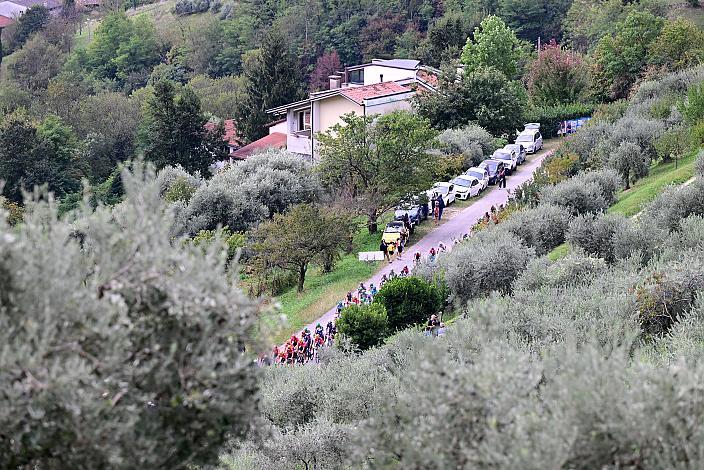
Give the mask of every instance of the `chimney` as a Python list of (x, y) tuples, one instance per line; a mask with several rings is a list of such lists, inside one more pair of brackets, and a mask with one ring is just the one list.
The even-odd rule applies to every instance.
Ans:
[(329, 76), (329, 89), (331, 90), (338, 89), (341, 87), (341, 83), (342, 77), (339, 75), (335, 74)]
[(380, 83), (383, 83), (384, 82), (384, 78), (383, 74), (380, 74)]

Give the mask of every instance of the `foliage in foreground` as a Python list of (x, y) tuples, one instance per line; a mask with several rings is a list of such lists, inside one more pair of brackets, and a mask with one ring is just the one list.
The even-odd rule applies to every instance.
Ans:
[(187, 463), (202, 464), (212, 462), (227, 436), (245, 435), (256, 411), (256, 372), (249, 357), (242, 351), (246, 342), (253, 347), (256, 306), (227, 279), (222, 245), (205, 250), (169, 238), (173, 215), (163, 204), (152, 174), (139, 169), (132, 175), (125, 173), (126, 200), (114, 208), (85, 209), (58, 220), (55, 203), (44, 194), (43, 201), (27, 202), (23, 223), (12, 229), (0, 216), (0, 392), (0, 460), (5, 467), (72, 468), (175, 468)]
[(336, 326), (340, 340), (348, 340), (361, 350), (366, 350), (382, 344), (384, 340), (389, 334), (389, 323), (386, 310), (382, 304), (378, 303), (367, 305), (351, 305), (343, 309), (340, 317), (336, 322)]

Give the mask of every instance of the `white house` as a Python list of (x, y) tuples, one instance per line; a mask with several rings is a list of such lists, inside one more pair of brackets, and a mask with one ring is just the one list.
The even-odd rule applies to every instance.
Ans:
[(307, 99), (268, 110), (271, 114), (285, 119), (285, 124), (279, 124), (276, 131), (286, 133), (286, 148), (291, 152), (305, 155), (313, 160), (317, 159), (316, 134), (327, 130), (341, 121), (341, 117), (345, 114), (354, 113), (362, 116), (388, 113), (398, 110), (411, 110), (411, 97), (421, 90), (434, 92), (438, 73), (436, 69), (421, 66), (419, 61), (402, 59), (381, 60), (376, 59), (369, 63), (350, 67), (330, 77), (330, 90), (311, 93)]

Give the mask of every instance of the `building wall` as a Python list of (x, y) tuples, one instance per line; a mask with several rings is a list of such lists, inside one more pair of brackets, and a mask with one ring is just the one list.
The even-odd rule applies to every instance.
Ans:
[(364, 69), (364, 85), (376, 84), (381, 82), (380, 77), (383, 73), (383, 80), (384, 82), (400, 80), (415, 77), (416, 71), (396, 68), (387, 67), (376, 65), (370, 65)]
[(269, 134), (275, 133), (277, 132), (279, 133), (288, 134), (288, 124), (287, 120), (282, 122), (274, 125), (270, 127), (269, 128)]
[(335, 96), (330, 98), (315, 102), (313, 111), (314, 127), (315, 132), (324, 132), (331, 127), (338, 123), (342, 122), (341, 117), (345, 114), (353, 112), (359, 115), (363, 115), (364, 111), (363, 107), (341, 96)]

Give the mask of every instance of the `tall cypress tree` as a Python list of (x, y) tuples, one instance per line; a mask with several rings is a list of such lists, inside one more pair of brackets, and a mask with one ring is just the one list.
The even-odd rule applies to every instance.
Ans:
[(239, 135), (245, 140), (249, 142), (256, 140), (267, 134), (264, 125), (272, 120), (272, 116), (266, 114), (267, 109), (302, 99), (305, 95), (303, 89), (300, 68), (295, 58), (289, 49), (286, 40), (278, 30), (272, 29), (265, 37), (259, 50), (246, 59), (243, 71), (246, 78), (245, 97), (239, 102), (234, 111), (235, 118)]
[(152, 162), (159, 168), (169, 165), (180, 165), (189, 172), (199, 171), (203, 174), (208, 174), (210, 165), (217, 160), (225, 157), (223, 146), (221, 128), (216, 128), (213, 132), (220, 133), (214, 137), (204, 128), (207, 120), (201, 109), (200, 101), (190, 87), (184, 87), (179, 94), (173, 82), (166, 80), (154, 84), (154, 92), (145, 102), (144, 117), (140, 131), (140, 138), (145, 159)]

